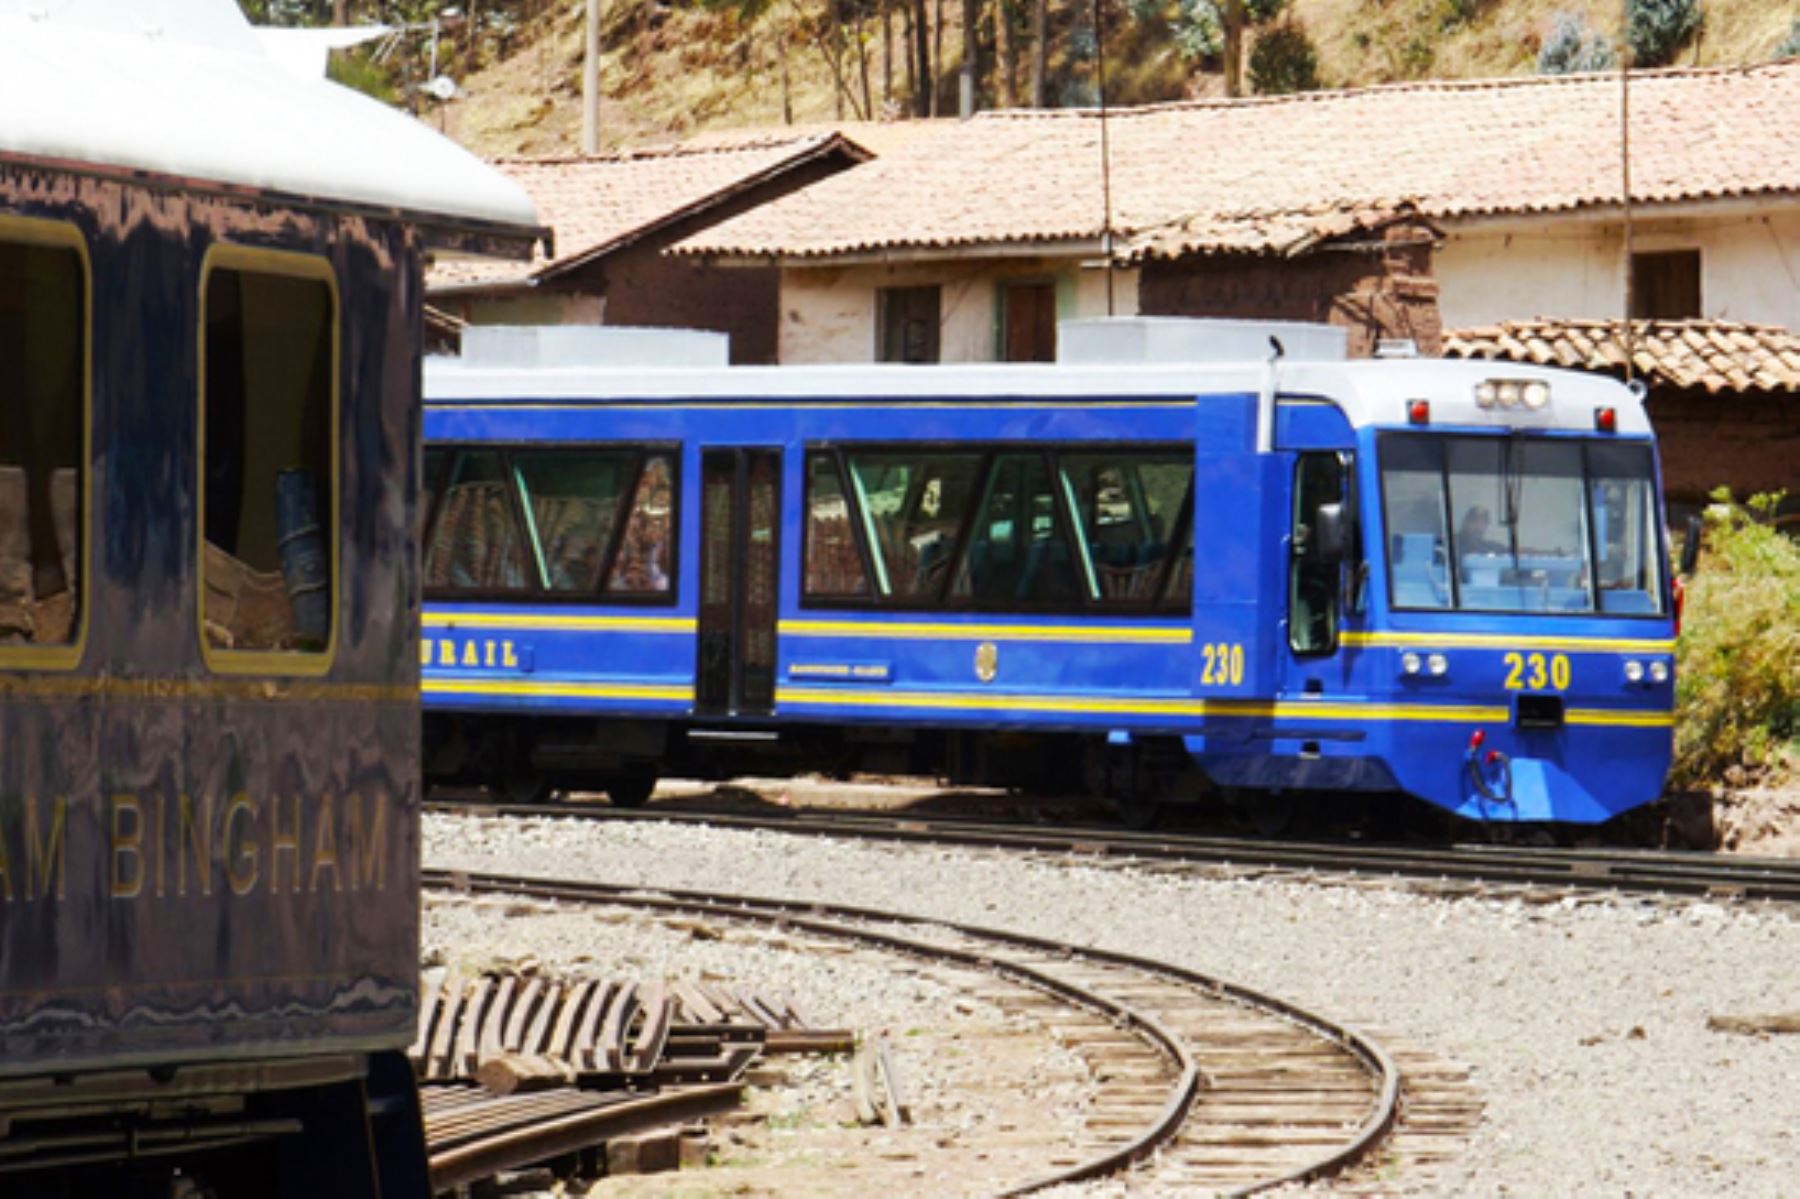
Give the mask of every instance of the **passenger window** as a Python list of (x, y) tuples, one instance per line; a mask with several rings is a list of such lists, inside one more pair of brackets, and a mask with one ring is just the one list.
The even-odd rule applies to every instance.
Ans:
[(1159, 455), (1066, 453), (1058, 456), (1064, 485), (1078, 522), (1091, 597), (1110, 604), (1143, 604), (1156, 600), (1177, 547), (1178, 523), (1186, 509), (1193, 476), (1192, 457), (1173, 452)]
[(1194, 554), (1194, 524), (1191, 505), (1183, 510), (1188, 514), (1184, 524), (1181, 548), (1171, 565), (1169, 581), (1163, 592), (1163, 606), (1186, 612), (1192, 609), (1193, 562)]
[(1391, 438), (1384, 441), (1382, 451), (1382, 490), (1385, 527), (1387, 531), (1391, 605), (1397, 609), (1448, 609), (1454, 603), (1449, 580), (1442, 444), (1421, 438)]
[(1597, 553), (1596, 568), (1599, 604), (1601, 612), (1640, 615), (1661, 615), (1664, 590), (1659, 518), (1651, 452), (1646, 445), (1588, 445), (1588, 482)]
[(79, 234), (69, 227), (37, 222), (0, 223), (0, 360), (6, 372), (4, 413), (0, 415), (0, 662), (73, 666), (72, 650), (47, 651), (47, 656), (9, 653), (9, 647), (69, 647), (76, 641), (83, 612), (81, 589), (84, 562), (85, 430), (87, 407), (87, 271)]
[(971, 537), (956, 576), (951, 595), (981, 608), (1037, 607), (1070, 603), (1078, 597), (1074, 564), (1059, 525), (1050, 472), (1041, 453), (1000, 455), (994, 460)]
[(205, 645), (211, 650), (323, 653), (332, 642), (335, 601), (337, 304), (330, 265), (322, 260), (226, 247), (216, 252), (203, 277), (203, 383), (200, 400), (204, 454), (199, 497), (204, 518), (202, 617)]
[(457, 454), (445, 484), (424, 564), (426, 589), (493, 593), (530, 590), (524, 541), (500, 452), (471, 450)]
[(635, 489), (632, 508), (607, 587), (608, 595), (672, 596), (671, 539), (674, 528), (674, 495), (672, 462), (668, 455), (658, 454), (646, 458)]
[(982, 458), (976, 454), (947, 454), (878, 452), (848, 455), (851, 481), (873, 553), (878, 593), (895, 599), (935, 602), (944, 589), (961, 524), (973, 500)]
[(550, 591), (591, 594), (598, 590), (604, 560), (616, 527), (624, 491), (629, 485), (636, 454), (624, 451), (610, 453), (576, 450), (536, 450), (514, 452), (515, 473), (536, 550), (540, 577)]
[(829, 598), (866, 597), (869, 593), (869, 579), (856, 539), (836, 457), (828, 452), (813, 452), (807, 457), (807, 476), (804, 591), (808, 597)]

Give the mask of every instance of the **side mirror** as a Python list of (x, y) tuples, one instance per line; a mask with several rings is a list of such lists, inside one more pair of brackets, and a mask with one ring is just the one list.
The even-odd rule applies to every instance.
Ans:
[(1697, 565), (1702, 543), (1703, 520), (1698, 514), (1687, 517), (1686, 532), (1679, 563), (1679, 573), (1685, 576), (1693, 573)]
[(1318, 506), (1314, 523), (1313, 556), (1324, 563), (1333, 564), (1343, 561), (1347, 548), (1346, 527), (1341, 503), (1329, 503)]

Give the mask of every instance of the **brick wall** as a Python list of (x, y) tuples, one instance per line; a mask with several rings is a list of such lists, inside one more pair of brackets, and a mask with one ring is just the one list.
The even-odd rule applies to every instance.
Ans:
[(1727, 484), (1738, 497), (1782, 489), (1800, 497), (1800, 394), (1757, 393), (1715, 396), (1699, 391), (1652, 391), (1646, 408), (1659, 439), (1666, 495), (1672, 501), (1701, 502), (1713, 488)]
[(1411, 338), (1425, 356), (1440, 352), (1442, 335), (1437, 285), (1431, 274), (1431, 254), (1437, 235), (1420, 221), (1399, 221), (1352, 242), (1328, 245), (1293, 258), (1250, 256), (1192, 256), (1172, 262), (1146, 263), (1140, 281), (1139, 304), (1142, 314), (1325, 322), (1348, 330), (1349, 353), (1354, 357), (1370, 356), (1381, 338)]

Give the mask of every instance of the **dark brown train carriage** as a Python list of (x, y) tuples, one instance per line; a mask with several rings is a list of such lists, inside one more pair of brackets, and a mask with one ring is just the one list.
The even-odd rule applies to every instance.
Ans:
[(417, 999), (419, 586), (415, 547), (422, 260), (433, 251), (527, 254), (535, 233), (530, 205), (510, 183), (420, 125), (339, 88), (278, 71), (229, 0), (168, 7), (148, 33), (135, 5), (72, 0), (47, 17), (0, 3), (0, 454), (0, 1195), (410, 1195), (426, 1190), (415, 1096), (403, 1052), (413, 1035)]

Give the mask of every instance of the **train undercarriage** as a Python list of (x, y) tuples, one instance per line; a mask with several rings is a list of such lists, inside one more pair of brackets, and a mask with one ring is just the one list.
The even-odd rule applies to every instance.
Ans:
[(786, 778), (809, 773), (844, 778), (856, 775), (932, 777), (952, 786), (1012, 789), (1047, 795), (1083, 795), (1110, 798), (1128, 824), (1148, 823), (1159, 804), (1193, 802), (1217, 793), (1193, 765), (1178, 737), (1140, 738), (1117, 744), (1103, 734), (1056, 733), (826, 725), (716, 726), (680, 721), (620, 721), (585, 718), (470, 718), (434, 713), (425, 717), (425, 772), (427, 783), (484, 786), (512, 803), (543, 802), (559, 791), (605, 792), (612, 803), (629, 808), (646, 802), (659, 777), (717, 780), (747, 777)]

